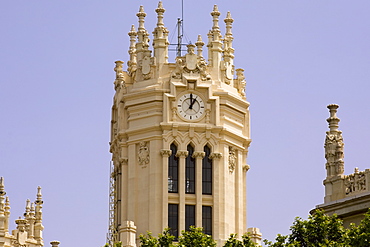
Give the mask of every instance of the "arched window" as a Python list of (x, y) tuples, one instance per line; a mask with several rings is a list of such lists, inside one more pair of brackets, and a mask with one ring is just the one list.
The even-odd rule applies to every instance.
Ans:
[(176, 157), (177, 150), (177, 146), (173, 143), (170, 147), (171, 151), (171, 156), (169, 156), (168, 161), (168, 192), (175, 193), (179, 192), (178, 191), (178, 167), (179, 162), (178, 161), (178, 157)]
[(195, 159), (192, 157), (194, 152), (194, 148), (189, 144), (187, 147), (188, 155), (186, 158), (186, 166), (185, 189), (186, 193), (193, 194), (195, 193)]
[(210, 149), (207, 144), (204, 148), (205, 155), (202, 161), (202, 194), (207, 194), (211, 195), (212, 193), (212, 160), (210, 159), (211, 149)]

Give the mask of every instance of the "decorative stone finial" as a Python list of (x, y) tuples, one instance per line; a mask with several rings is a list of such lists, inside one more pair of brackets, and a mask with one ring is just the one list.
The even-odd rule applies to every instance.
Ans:
[(5, 212), (6, 212), (10, 213), (10, 206), (9, 197), (6, 197), (5, 202)]
[(135, 27), (135, 25), (132, 25), (129, 33), (127, 34), (131, 37), (132, 36), (136, 36), (137, 34)]
[(0, 177), (0, 196), (5, 196), (6, 194), (5, 190), (3, 189), (5, 188), (4, 183), (4, 178), (2, 177)]
[(5, 206), (4, 201), (4, 197), (6, 194), (5, 190), (4, 189), (4, 178), (2, 177), (0, 177), (0, 215), (3, 214), (5, 209), (4, 208)]
[(138, 30), (141, 31), (145, 31), (144, 23), (145, 21), (146, 13), (144, 11), (144, 7), (141, 5), (139, 9), (139, 13), (138, 11), (137, 16), (139, 19), (139, 25)]
[(337, 132), (338, 130), (339, 125), (338, 124), (340, 120), (336, 115), (337, 110), (339, 107), (339, 105), (335, 104), (331, 104), (326, 107), (328, 108), (330, 113), (330, 116), (327, 120), (327, 121), (329, 124), (329, 128), (331, 132)]
[(196, 43), (195, 44), (197, 47), (197, 54), (200, 58), (201, 57), (203, 56), (202, 51), (203, 53), (203, 47), (205, 43), (202, 40), (201, 35), (198, 35), (198, 38)]
[(31, 208), (30, 204), (30, 200), (28, 198), (26, 201), (25, 213), (24, 214), (25, 217), (29, 216)]
[(226, 34), (231, 34), (229, 35), (233, 34), (231, 32), (231, 26), (234, 20), (231, 16), (231, 14), (228, 10), (226, 18), (225, 17), (224, 21), (226, 25)]
[(146, 15), (145, 11), (144, 13), (144, 9), (143, 5), (140, 5), (139, 10), (139, 12), (137, 14), (138, 17), (145, 17)]
[[(158, 15), (158, 17), (161, 16), (163, 17), (163, 12), (164, 14), (165, 10), (163, 7), (162, 1), (159, 1), (158, 6), (159, 7), (155, 10)], [(163, 24), (163, 23), (164, 22), (160, 23)]]
[(218, 24), (219, 20), (220, 12), (218, 10), (218, 6), (216, 5), (215, 4), (212, 13), (211, 11), (211, 15), (213, 18), (213, 25), (212, 30), (215, 31), (219, 31), (219, 22)]
[(58, 247), (60, 243), (59, 241), (55, 240), (53, 241), (50, 242), (50, 243), (52, 247)]
[(35, 203), (39, 205), (43, 204), (41, 191), (41, 187), (39, 185), (37, 189), (38, 190), (37, 194), (37, 198), (35, 202)]
[(163, 16), (163, 15), (165, 11), (165, 8), (164, 10), (162, 2), (161, 0), (158, 4), (158, 8), (155, 10), (157, 14), (157, 19), (158, 19), (157, 23), (157, 27), (164, 27)]

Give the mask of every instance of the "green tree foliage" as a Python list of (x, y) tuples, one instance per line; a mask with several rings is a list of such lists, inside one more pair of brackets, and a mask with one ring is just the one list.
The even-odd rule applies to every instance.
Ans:
[(301, 218), (296, 218), (291, 229), (291, 234), (286, 236), (280, 235), (277, 236), (274, 243), (265, 239), (264, 242), (268, 247), (370, 247), (370, 210), (365, 215), (365, 217), (358, 226), (353, 224), (348, 228), (344, 228), (342, 220), (335, 215), (331, 216), (325, 215), (323, 211), (318, 210), (306, 220), (302, 220)]
[(348, 233), (348, 246), (365, 247), (366, 247), (370, 246), (370, 208), (369, 210), (365, 215), (365, 217), (358, 226), (353, 225), (352, 223)]
[[(114, 242), (113, 247), (122, 247), (122, 243), (120, 242), (116, 243), (115, 244)], [(110, 247), (108, 243), (103, 246), (105, 247)]]
[(242, 236), (242, 240), (238, 240), (237, 238), (237, 234), (231, 234), (229, 238), (225, 244), (224, 247), (257, 247), (257, 245), (251, 241), (249, 235), (245, 234)]
[(203, 233), (203, 229), (201, 228), (197, 228), (193, 226), (190, 226), (190, 229), (187, 231), (182, 231), (182, 235), (179, 238), (179, 246), (190, 247), (196, 246), (201, 247), (211, 247), (216, 246), (216, 242), (213, 240), (211, 236)]
[[(198, 228), (191, 226), (188, 231), (183, 231), (177, 242), (173, 242), (176, 238), (169, 233), (169, 229), (165, 229), (162, 234), (159, 234), (158, 238), (151, 236), (153, 235), (149, 232), (145, 235), (140, 235), (140, 246), (145, 247), (207, 247), (212, 247), (216, 246), (216, 241), (212, 239), (212, 237), (204, 233), (202, 228)], [(236, 234), (232, 234), (224, 246), (227, 247), (257, 247), (251, 240), (248, 235), (243, 235), (242, 240), (238, 240)]]

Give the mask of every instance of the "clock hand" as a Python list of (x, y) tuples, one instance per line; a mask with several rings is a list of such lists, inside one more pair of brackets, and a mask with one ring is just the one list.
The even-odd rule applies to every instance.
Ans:
[(190, 97), (190, 102), (189, 109), (192, 109), (193, 104), (194, 104), (193, 100), (193, 96), (191, 92)]
[(195, 97), (191, 105), (193, 106), (196, 101), (196, 99)]

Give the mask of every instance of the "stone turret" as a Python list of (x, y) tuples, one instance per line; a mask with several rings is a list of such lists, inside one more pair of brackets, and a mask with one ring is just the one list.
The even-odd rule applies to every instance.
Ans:
[[(161, 1), (155, 11), (156, 18), (151, 43), (145, 20), (147, 15), (143, 6), (139, 7), (137, 27), (133, 25), (128, 33), (129, 39), (127, 70), (123, 69), (124, 61), (116, 61), (114, 86), (115, 90), (112, 109), (110, 152), (112, 153), (112, 168), (111, 172), (109, 244), (120, 241), (124, 247), (138, 246), (138, 235), (151, 231), (155, 236), (165, 228), (170, 227), (173, 234), (179, 234), (190, 225), (201, 227), (222, 245), (232, 232), (242, 236), (246, 230), (246, 173), (249, 168), (246, 162), (250, 140), (250, 113), (245, 91), (246, 81), (243, 69), (236, 69), (234, 62), (234, 55), (232, 26), (234, 21), (229, 11), (224, 17), (225, 29), (224, 35), (219, 25), (221, 14), (216, 4), (209, 19), (210, 29), (207, 40), (198, 35), (194, 44), (187, 44), (185, 53), (177, 52), (174, 61), (169, 61), (169, 32), (165, 25), (165, 9)], [(257, 242), (259, 233), (254, 230)], [(204, 49), (208, 49), (208, 58), (205, 54)]]
[[(42, 224), (42, 204), (43, 204), (41, 192), (41, 187), (38, 187), (37, 200), (36, 198), (35, 204), (31, 203), (29, 199), (27, 199), (26, 204), (24, 216), (23, 218), (19, 217), (15, 222), (17, 226), (10, 234), (9, 229), (10, 203), (8, 197), (4, 198), (6, 194), (4, 184), (4, 180), (1, 176), (0, 181), (0, 247), (20, 247), (24, 246), (31, 247), (42, 247), (43, 245), (42, 232), (44, 228)], [(51, 245), (57, 247), (58, 245), (53, 244)]]
[(330, 130), (326, 132), (325, 146), (325, 157), (327, 161), (326, 165), (327, 173), (327, 178), (330, 178), (334, 176), (338, 176), (343, 175), (344, 171), (344, 160), (343, 162), (344, 154), (344, 145), (342, 136), (342, 132), (338, 130), (339, 125), (338, 124), (340, 120), (336, 115), (337, 110), (339, 106), (335, 104), (327, 105), (330, 112), (330, 117), (326, 120), (329, 124), (329, 128)]
[[(325, 152), (327, 176), (323, 182), (325, 187), (325, 194), (324, 203), (316, 206), (316, 209), (323, 209), (328, 215), (336, 214), (343, 220), (345, 226), (349, 226), (350, 223), (354, 223), (358, 224), (370, 207), (370, 169), (366, 169), (365, 171), (361, 171), (357, 168), (354, 169), (354, 173), (348, 175), (344, 175), (344, 146), (342, 132), (338, 129), (340, 120), (337, 116), (338, 105), (334, 104), (331, 104), (326, 107), (329, 109), (330, 115), (327, 121), (329, 125), (329, 129), (326, 133), (325, 146), (324, 144)], [(316, 212), (313, 209), (311, 213)]]

